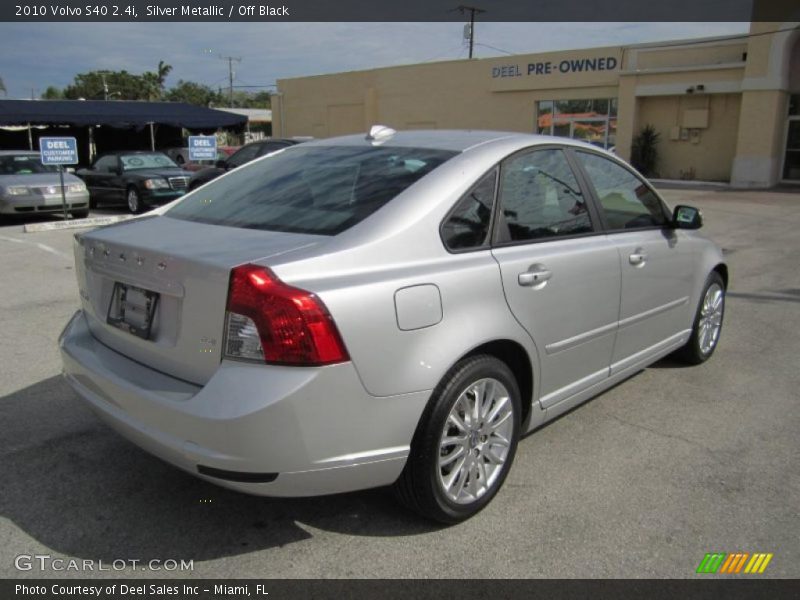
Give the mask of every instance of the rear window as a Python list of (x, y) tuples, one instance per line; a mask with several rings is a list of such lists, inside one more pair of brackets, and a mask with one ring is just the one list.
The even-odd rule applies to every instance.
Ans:
[(411, 185), (456, 154), (452, 151), (398, 147), (295, 146), (258, 162), (237, 169), (227, 176), (213, 181), (187, 197), (166, 213), (170, 217), (220, 225), (275, 231), (328, 235), (338, 234), (365, 219)]

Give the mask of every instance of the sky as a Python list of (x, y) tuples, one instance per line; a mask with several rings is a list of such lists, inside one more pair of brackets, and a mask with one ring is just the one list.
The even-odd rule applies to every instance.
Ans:
[[(160, 59), (174, 67), (166, 82), (168, 88), (181, 79), (228, 88), (228, 64), (219, 55), (239, 57), (242, 61), (234, 64), (235, 86), (274, 86), (277, 79), (424, 62), (467, 58), (462, 23), (34, 23), (4, 23), (0, 23), (0, 74), (10, 99), (38, 97), (48, 86), (65, 87), (77, 73), (99, 70), (155, 71)], [(478, 23), (475, 29), (475, 57), (487, 57), (746, 33), (750, 23)]]

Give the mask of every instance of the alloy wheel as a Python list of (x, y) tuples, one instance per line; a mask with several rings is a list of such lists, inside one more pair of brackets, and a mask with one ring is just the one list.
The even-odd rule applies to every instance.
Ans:
[(495, 378), (483, 378), (469, 385), (458, 397), (447, 418), (439, 441), (438, 480), (442, 490), (449, 500), (458, 504), (469, 504), (480, 498), (491, 489), (505, 468), (514, 431), (513, 404), (505, 386)]

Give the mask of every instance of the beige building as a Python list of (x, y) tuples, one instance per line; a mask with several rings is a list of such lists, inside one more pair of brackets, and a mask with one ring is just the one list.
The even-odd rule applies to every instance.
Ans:
[(800, 23), (752, 23), (749, 35), (522, 55), (497, 58), (449, 61), (280, 80), (273, 101), (273, 135), (326, 137), (361, 132), (378, 123), (398, 129), (472, 128), (544, 133), (579, 138), (602, 147), (614, 148), (619, 155), (629, 160), (633, 140), (645, 125), (652, 125), (659, 134), (656, 176), (668, 179), (724, 181), (739, 187), (769, 187), (781, 182), (800, 182)]

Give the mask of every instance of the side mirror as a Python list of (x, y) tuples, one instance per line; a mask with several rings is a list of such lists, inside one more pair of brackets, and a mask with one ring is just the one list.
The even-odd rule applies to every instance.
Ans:
[(223, 169), (227, 169), (227, 161), (223, 159), (220, 159), (215, 162), (215, 167)]
[(703, 224), (703, 219), (702, 214), (697, 208), (686, 205), (679, 205), (674, 208), (672, 220), (672, 227), (678, 229), (699, 229)]

